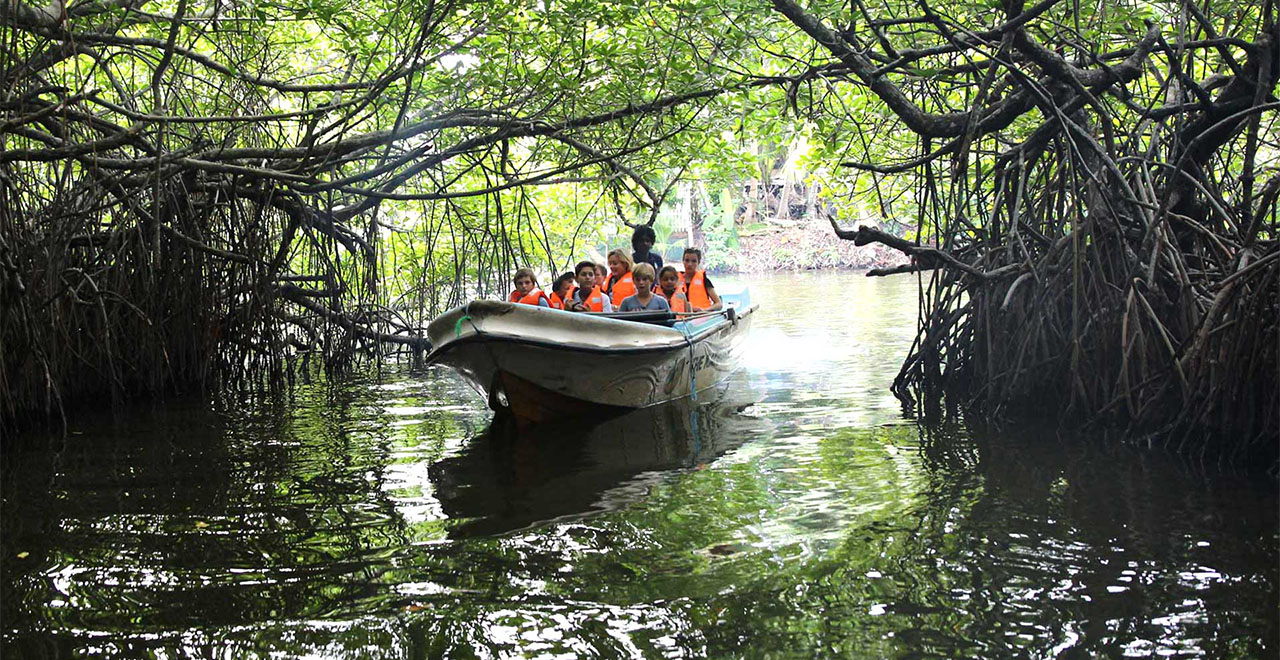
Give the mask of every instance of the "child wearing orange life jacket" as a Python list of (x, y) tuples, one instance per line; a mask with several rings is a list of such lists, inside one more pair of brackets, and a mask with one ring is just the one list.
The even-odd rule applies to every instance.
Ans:
[(610, 296), (614, 307), (619, 307), (623, 299), (635, 294), (636, 290), (633, 279), (632, 269), (634, 265), (629, 254), (620, 249), (608, 252), (607, 261), (611, 273), (604, 289)]
[(595, 264), (590, 261), (584, 261), (577, 264), (575, 268), (577, 279), (578, 287), (575, 293), (571, 298), (567, 307), (570, 311), (591, 312), (612, 312), (613, 308), (609, 296), (602, 291), (596, 280)]
[(609, 270), (604, 264), (596, 263), (594, 266), (596, 275), (595, 284), (601, 287), (601, 290), (607, 292), (607, 282), (609, 275)]
[(537, 287), (536, 277), (530, 268), (521, 268), (516, 271), (513, 277), (513, 282), (515, 289), (508, 297), (509, 302), (532, 305), (540, 307), (550, 307), (550, 301), (546, 294)]
[(654, 270), (651, 264), (641, 263), (634, 266), (632, 272), (636, 293), (623, 299), (619, 309), (623, 312), (652, 311), (669, 311), (669, 306), (666, 300), (663, 296), (655, 294), (652, 290), (654, 282)]
[(680, 274), (674, 267), (669, 265), (662, 267), (658, 274), (659, 289), (656, 291), (665, 298), (671, 311), (679, 313), (691, 311), (687, 299), (681, 290)]
[(555, 309), (565, 310), (572, 299), (576, 285), (574, 272), (566, 272), (558, 277), (552, 287), (552, 292), (549, 297), (550, 306)]
[(684, 293), (693, 312), (720, 310), (722, 306), (721, 300), (704, 271), (700, 269), (702, 254), (700, 250), (691, 247), (685, 249), (683, 256), (684, 272)]

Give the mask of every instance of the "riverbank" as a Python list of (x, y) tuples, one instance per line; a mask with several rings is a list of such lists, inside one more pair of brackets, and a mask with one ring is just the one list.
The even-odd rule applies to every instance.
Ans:
[(892, 267), (906, 263), (906, 258), (902, 253), (879, 244), (860, 246), (837, 237), (826, 219), (816, 214), (793, 220), (774, 220), (753, 231), (740, 231), (734, 272), (753, 273), (780, 271), (826, 270), (863, 270)]

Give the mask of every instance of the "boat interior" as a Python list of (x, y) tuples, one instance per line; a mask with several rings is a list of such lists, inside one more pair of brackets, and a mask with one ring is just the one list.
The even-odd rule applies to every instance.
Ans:
[(723, 310), (693, 314), (679, 314), (668, 311), (636, 312), (587, 312), (589, 316), (622, 320), (679, 329), (676, 324), (687, 324), (691, 326), (704, 326), (706, 320), (722, 316), (732, 321), (740, 309), (747, 309), (750, 305), (750, 293), (745, 290), (739, 293), (721, 295)]

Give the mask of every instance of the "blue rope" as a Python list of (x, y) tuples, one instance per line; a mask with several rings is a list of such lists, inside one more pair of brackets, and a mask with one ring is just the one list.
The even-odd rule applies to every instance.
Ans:
[(686, 320), (681, 324), (681, 331), (689, 348), (689, 356), (688, 363), (692, 405), (690, 413), (690, 420), (695, 458), (702, 450), (697, 413), (698, 401), (696, 386), (695, 353), (691, 335), (689, 331), (690, 322)]

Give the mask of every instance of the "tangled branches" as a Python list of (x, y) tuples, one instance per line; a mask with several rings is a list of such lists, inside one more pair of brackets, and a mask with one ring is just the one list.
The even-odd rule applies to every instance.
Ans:
[[(895, 169), (872, 163), (848, 164), (876, 174), (908, 172), (916, 176), (920, 229), (931, 241), (911, 243), (870, 229), (837, 230), (845, 239), (889, 244), (912, 256), (911, 271), (929, 271), (919, 334), (893, 388), (903, 402), (935, 405), (945, 397), (990, 417), (1028, 411), (1074, 424), (1103, 420), (1187, 452), (1274, 460), (1280, 421), (1280, 233), (1276, 207), (1280, 178), (1274, 118), (1280, 107), (1274, 93), (1280, 69), (1280, 40), (1273, 2), (1245, 9), (1224, 2), (1216, 16), (1189, 2), (1169, 25), (1150, 23), (1144, 37), (1117, 49), (1067, 36), (1090, 17), (1050, 12), (1052, 0), (1031, 7), (1009, 4), (1002, 24), (984, 29), (956, 25), (937, 13), (887, 22), (865, 17), (880, 38), (865, 40), (838, 34), (788, 1), (774, 3), (837, 58), (919, 137), (922, 156)], [(955, 56), (942, 62), (964, 82), (952, 81), (950, 98), (967, 98), (968, 107), (925, 110), (938, 96), (910, 96), (886, 74), (927, 57), (936, 62), (947, 53)], [(913, 25), (942, 39), (941, 45), (894, 51), (885, 25)], [(1183, 35), (1170, 44), (1167, 33)]]
[[(52, 0), (44, 7), (11, 0), (0, 7), (0, 426), (19, 415), (60, 410), (67, 401), (208, 384), (282, 382), (294, 360), (315, 357), (336, 368), (363, 354), (406, 348), (419, 353), (428, 347), (420, 331), (425, 316), (484, 288), (493, 276), (552, 253), (545, 226), (518, 192), (572, 175), (614, 196), (656, 209), (662, 193), (624, 159), (680, 133), (705, 99), (725, 92), (727, 85), (683, 85), (679, 90), (641, 97), (619, 94), (629, 81), (587, 67), (593, 53), (556, 58), (586, 46), (564, 26), (576, 18), (547, 11), (532, 19), (518, 2), (384, 0), (356, 5), (319, 0), (258, 4), (227, 0), (178, 0), (176, 7), (147, 0)], [(385, 286), (386, 269), (409, 271), (394, 291)], [(393, 251), (386, 242), (413, 231), (414, 245)]]

